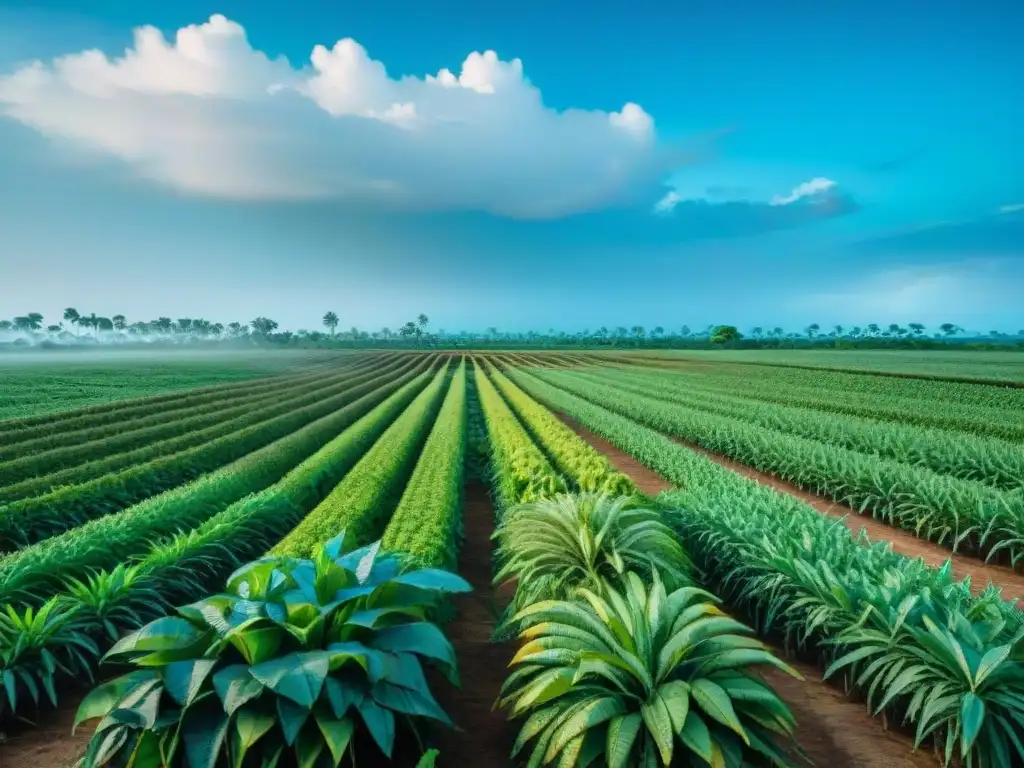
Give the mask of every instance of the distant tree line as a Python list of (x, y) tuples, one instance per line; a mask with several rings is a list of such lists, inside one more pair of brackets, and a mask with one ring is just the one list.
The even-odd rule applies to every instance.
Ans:
[(35, 312), (0, 321), (0, 346), (42, 345), (47, 347), (86, 344), (158, 344), (221, 343), (314, 347), (511, 347), (714, 348), (949, 348), (1024, 348), (1024, 328), (1013, 335), (994, 330), (982, 335), (970, 335), (954, 323), (944, 323), (932, 332), (922, 323), (854, 326), (833, 325), (827, 332), (816, 322), (797, 332), (778, 328), (752, 327), (746, 335), (733, 325), (708, 325), (696, 331), (685, 325), (671, 331), (659, 325), (649, 330), (641, 325), (608, 327), (571, 332), (557, 330), (512, 332), (492, 327), (483, 332), (432, 330), (424, 313), (392, 330), (389, 326), (373, 332), (353, 327), (339, 331), (340, 319), (335, 311), (327, 311), (320, 320), (326, 331), (313, 330), (281, 331), (275, 320), (261, 316), (246, 323), (232, 322), (224, 324), (200, 318), (177, 318), (161, 317), (148, 321), (129, 322), (123, 313), (106, 317), (68, 307), (59, 323), (46, 325), (42, 313)]

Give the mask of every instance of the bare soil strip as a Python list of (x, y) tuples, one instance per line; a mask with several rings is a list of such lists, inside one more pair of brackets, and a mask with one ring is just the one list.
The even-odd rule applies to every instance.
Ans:
[(55, 710), (46, 711), (38, 717), (36, 727), (26, 726), (24, 732), (9, 734), (6, 741), (0, 741), (0, 768), (72, 768), (85, 752), (95, 723), (83, 725), (76, 734), (72, 735), (72, 725), (79, 705), (88, 690), (65, 689), (60, 691), (60, 706)]
[[(789, 707), (798, 723), (796, 740), (806, 755), (815, 765), (833, 768), (934, 768), (935, 760), (926, 751), (913, 751), (912, 740), (902, 733), (885, 729), (880, 722), (871, 716), (863, 705), (847, 698), (843, 692), (821, 680), (821, 671), (812, 664), (786, 659), (803, 676), (805, 681), (796, 680), (775, 669), (764, 670), (760, 674), (779, 694)], [(558, 415), (583, 439), (600, 452), (620, 471), (629, 476), (643, 493), (654, 495), (671, 488), (669, 483), (625, 452), (564, 416)]]
[(458, 615), (443, 629), (455, 648), (462, 686), (459, 690), (446, 685), (437, 689), (439, 702), (461, 731), (442, 729), (437, 732), (440, 754), (437, 763), (442, 768), (496, 768), (511, 765), (509, 757), (516, 730), (505, 718), (504, 713), (491, 711), (508, 671), (508, 664), (515, 652), (511, 645), (491, 643), (491, 637), (507, 599), (492, 586), (494, 544), (491, 538), (495, 523), (492, 505), (486, 486), (478, 481), (467, 484), (464, 514), (464, 540), (461, 546), (457, 573), (472, 585), (473, 591), (454, 600)]

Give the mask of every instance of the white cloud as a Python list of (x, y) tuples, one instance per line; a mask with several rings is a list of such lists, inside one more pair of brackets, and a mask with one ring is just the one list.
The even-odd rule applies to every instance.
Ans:
[[(654, 212), (660, 214), (670, 213), (680, 204), (686, 202), (703, 202), (715, 205), (730, 203), (742, 203), (757, 206), (766, 204), (751, 198), (748, 190), (723, 187), (706, 188), (701, 194), (688, 196), (675, 189), (668, 191), (654, 206)], [(816, 177), (797, 186), (787, 195), (774, 195), (768, 200), (767, 205), (775, 207), (790, 205), (801, 200), (815, 201), (819, 200), (827, 200), (838, 191), (836, 182), (823, 177)]]
[(824, 177), (817, 177), (795, 187), (789, 194), (784, 196), (776, 195), (770, 200), (770, 205), (776, 206), (787, 205), (791, 204), (803, 198), (814, 197), (834, 188), (837, 183)]
[(1012, 213), (1020, 211), (1024, 211), (1024, 203), (1014, 204), (1004, 205), (999, 208), (999, 213), (1003, 214)]
[(309, 65), (299, 68), (251, 48), (241, 25), (215, 14), (208, 22), (179, 29), (172, 42), (151, 26), (135, 30), (133, 47), (114, 59), (95, 49), (25, 66), (0, 79), (0, 112), (46, 135), (124, 162), (143, 177), (185, 192), (239, 199), (270, 199), (354, 197), (418, 208), (480, 210), (516, 217), (552, 217), (619, 204), (660, 181), (653, 120), (640, 106), (629, 102), (616, 112), (574, 109), (558, 111), (544, 105), (540, 91), (526, 79), (521, 60), (502, 61), (494, 51), (470, 53), (457, 73), (442, 68), (436, 75), (393, 77), (352, 38), (313, 48)]

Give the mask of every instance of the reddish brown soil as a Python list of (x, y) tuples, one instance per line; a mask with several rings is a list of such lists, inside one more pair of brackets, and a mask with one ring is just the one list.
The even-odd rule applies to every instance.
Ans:
[[(915, 768), (935, 765), (935, 761), (927, 752), (913, 750), (911, 740), (902, 733), (886, 730), (878, 719), (872, 718), (863, 705), (847, 698), (842, 691), (822, 681), (820, 671), (812, 665), (787, 659), (789, 663), (804, 676), (803, 682), (772, 668), (761, 673), (788, 705), (798, 724), (796, 735), (797, 743), (814, 765), (832, 768)], [(614, 466), (632, 479), (642, 492), (653, 495), (672, 488), (667, 481), (609, 442), (563, 416), (563, 420), (587, 442), (607, 457)]]
[(464, 520), (465, 528), (457, 572), (472, 585), (473, 591), (456, 599), (457, 617), (444, 628), (455, 648), (463, 688), (438, 691), (438, 699), (462, 732), (438, 732), (439, 764), (442, 768), (488, 768), (511, 765), (509, 756), (515, 736), (515, 726), (507, 722), (504, 713), (491, 711), (508, 671), (508, 664), (515, 652), (509, 644), (494, 644), (489, 640), (508, 598), (492, 587), (494, 513), (486, 486), (480, 483), (470, 483), (466, 489)]
[(871, 541), (889, 541), (894, 551), (913, 558), (920, 558), (932, 566), (942, 566), (947, 559), (951, 559), (953, 572), (956, 578), (970, 577), (972, 590), (979, 594), (990, 582), (1000, 589), (1006, 600), (1024, 600), (1024, 576), (1005, 566), (984, 563), (980, 559), (954, 554), (936, 543), (918, 538), (911, 533), (860, 513), (853, 509), (802, 489), (795, 485), (749, 467), (727, 457), (706, 450), (693, 444), (677, 440), (681, 444), (694, 451), (737, 473), (802, 501), (823, 515), (842, 520), (855, 535), (863, 529)]
[(72, 735), (72, 725), (79, 705), (86, 692), (82, 690), (58, 691), (64, 698), (57, 710), (44, 713), (37, 720), (37, 727), (26, 727), (24, 731), (9, 733), (6, 741), (0, 742), (0, 768), (72, 768), (86, 750), (94, 723), (81, 726), (76, 734)]

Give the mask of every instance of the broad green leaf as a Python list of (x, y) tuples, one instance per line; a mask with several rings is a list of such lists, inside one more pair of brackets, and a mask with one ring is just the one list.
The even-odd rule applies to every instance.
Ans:
[(124, 696), (139, 685), (158, 679), (155, 671), (143, 670), (129, 673), (96, 687), (84, 698), (79, 707), (72, 728), (73, 732), (83, 722), (89, 720), (106, 716), (114, 709)]
[(709, 729), (698, 713), (692, 707), (688, 713), (683, 729), (679, 733), (680, 739), (687, 748), (708, 763), (712, 762), (713, 756), (712, 741)]
[(221, 700), (226, 714), (231, 715), (241, 706), (258, 696), (264, 689), (263, 684), (250, 675), (248, 664), (235, 664), (227, 667), (215, 673), (212, 680), (215, 691)]
[(319, 696), (329, 671), (330, 661), (330, 653), (326, 651), (314, 651), (302, 653), (293, 653), (250, 667), (250, 674), (268, 688), (302, 706), (310, 708)]
[(392, 712), (379, 706), (371, 699), (365, 698), (356, 703), (356, 708), (378, 746), (386, 757), (390, 758), (393, 749), (395, 734), (395, 719)]
[(248, 664), (253, 665), (262, 663), (271, 659), (277, 651), (286, 635), (286, 631), (276, 626), (265, 627), (253, 629), (248, 628), (233, 632), (227, 637), (230, 641), (239, 651)]
[(314, 711), (317, 724), (336, 765), (340, 763), (347, 749), (354, 731), (354, 723), (350, 717), (337, 718), (329, 716), (318, 709)]
[(214, 768), (219, 758), (229, 723), (228, 717), (222, 712), (209, 707), (203, 707), (186, 712), (182, 725), (182, 739), (189, 768)]
[(749, 745), (749, 739), (736, 714), (729, 696), (721, 686), (708, 679), (701, 679), (693, 682), (690, 691), (694, 701), (708, 716), (734, 731)]
[(559, 725), (556, 735), (549, 744), (545, 757), (545, 762), (551, 762), (565, 749), (569, 742), (588, 730), (624, 713), (625, 708), (621, 701), (616, 696), (607, 696), (600, 698), (595, 698), (587, 703), (570, 717)]
[(674, 732), (679, 733), (684, 726), (689, 709), (690, 693), (690, 686), (684, 681), (673, 681), (663, 685), (658, 689), (657, 693), (664, 702), (670, 717)]
[(293, 745), (310, 714), (310, 708), (299, 705), (287, 698), (279, 696), (275, 698), (278, 714), (278, 720), (284, 735), (286, 742), (289, 746)]
[(641, 706), (641, 713), (648, 732), (656, 743), (663, 763), (667, 765), (671, 765), (674, 743), (674, 733), (670, 716), (666, 706), (659, 696), (655, 695)]
[(162, 669), (162, 675), (164, 686), (168, 693), (179, 705), (186, 706), (192, 702), (210, 673), (218, 662), (212, 658), (172, 662)]
[(234, 718), (234, 727), (232, 731), (232, 744), (236, 768), (241, 766), (247, 751), (274, 726), (276, 719), (272, 714), (253, 707), (244, 707), (237, 712)]

